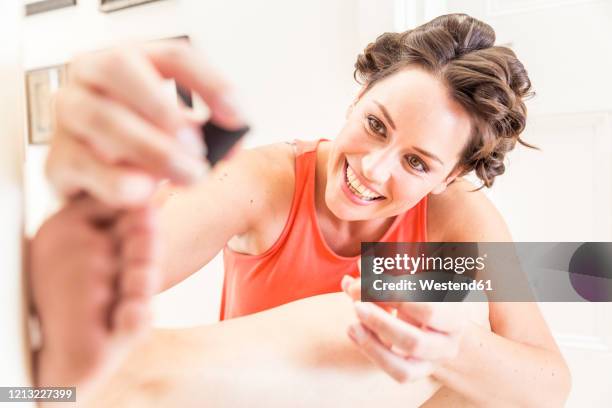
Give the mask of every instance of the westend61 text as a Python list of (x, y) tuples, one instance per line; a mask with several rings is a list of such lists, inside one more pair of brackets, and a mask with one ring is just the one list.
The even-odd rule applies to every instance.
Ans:
[(381, 279), (373, 281), (373, 288), (378, 291), (413, 291), (418, 290), (429, 291), (471, 291), (475, 290), (480, 291), (493, 291), (491, 280), (475, 280), (468, 282), (437, 282), (431, 279), (427, 280), (418, 280), (419, 288), (417, 289), (417, 282), (407, 280), (403, 279), (399, 281), (391, 282), (385, 282)]

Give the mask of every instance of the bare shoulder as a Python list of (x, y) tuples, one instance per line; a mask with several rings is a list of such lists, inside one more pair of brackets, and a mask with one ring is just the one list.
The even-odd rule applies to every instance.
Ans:
[(242, 197), (242, 202), (247, 206), (242, 213), (249, 213), (248, 227), (228, 241), (228, 246), (234, 251), (247, 254), (255, 255), (263, 252), (272, 245), (281, 233), (291, 209), (293, 199), (295, 182), (295, 154), (293, 145), (285, 143), (278, 143), (243, 151), (234, 160), (234, 170), (243, 174), (238, 180), (234, 180), (231, 187), (239, 192)]
[(205, 219), (222, 216), (226, 228), (234, 235), (248, 232), (270, 219), (276, 209), (282, 208), (285, 202), (292, 199), (294, 180), (294, 162), (292, 145), (279, 143), (239, 151), (231, 160), (221, 161), (201, 183), (192, 188), (178, 188), (170, 186), (157, 194), (155, 200), (163, 206), (171, 224), (194, 208), (198, 208)]
[(289, 169), (293, 170), (294, 166), (294, 157), (295, 157), (293, 144), (287, 143), (275, 143), (257, 147), (255, 148), (242, 150), (240, 154), (242, 154), (245, 160), (260, 165), (262, 169), (285, 172)]
[(235, 158), (230, 161), (231, 165), (225, 168), (221, 167), (216, 173), (218, 177), (226, 177), (229, 169), (232, 173), (236, 173), (236, 183), (230, 186), (249, 195), (251, 205), (261, 211), (281, 206), (286, 201), (292, 199), (294, 182), (294, 153), (292, 145), (285, 143), (277, 143), (240, 151)]
[(240, 150), (235, 157), (228, 163), (233, 163), (234, 165), (245, 169), (256, 170), (256, 174), (262, 173), (268, 173), (272, 174), (279, 171), (284, 172), (289, 169), (293, 169), (294, 159), (293, 146), (288, 143), (276, 143), (248, 149)]
[(478, 187), (464, 179), (458, 179), (442, 193), (437, 195), (430, 195), (428, 201), (428, 236), (431, 241), (449, 242), (453, 241), (480, 242), (495, 242), (512, 241), (508, 228), (501, 215), (487, 196), (481, 191), (474, 191)]

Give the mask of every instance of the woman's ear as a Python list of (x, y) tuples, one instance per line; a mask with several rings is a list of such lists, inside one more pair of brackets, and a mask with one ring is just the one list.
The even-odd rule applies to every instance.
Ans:
[(461, 175), (462, 171), (461, 169), (455, 169), (447, 176), (445, 180), (443, 180), (440, 184), (435, 187), (431, 191), (432, 194), (439, 194), (445, 191), (449, 184), (450, 185), (453, 181), (454, 183), (455, 179)]
[(436, 194), (434, 195), (440, 194), (445, 191), (449, 183), (447, 180), (445, 180), (438, 185), (432, 189), (431, 194)]

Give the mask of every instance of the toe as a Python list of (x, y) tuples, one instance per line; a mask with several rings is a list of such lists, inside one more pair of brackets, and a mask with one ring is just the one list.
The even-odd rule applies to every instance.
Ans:
[(114, 334), (118, 337), (131, 337), (147, 331), (150, 326), (151, 320), (151, 308), (149, 302), (139, 299), (126, 299), (116, 306), (113, 318), (113, 328)]

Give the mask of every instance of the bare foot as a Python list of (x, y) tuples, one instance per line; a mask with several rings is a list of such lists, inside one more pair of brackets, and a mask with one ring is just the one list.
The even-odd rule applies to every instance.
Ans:
[(33, 303), (41, 323), (43, 346), (36, 356), (35, 378), (37, 386), (77, 386), (77, 405), (87, 405), (87, 397), (114, 371), (134, 345), (147, 333), (150, 326), (150, 300), (157, 284), (158, 272), (158, 240), (155, 228), (155, 213), (149, 208), (118, 212), (105, 207), (89, 198), (81, 198), (70, 204), (43, 225), (31, 244), (30, 259), (30, 275)]

